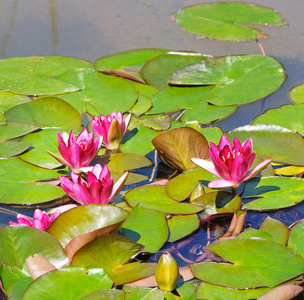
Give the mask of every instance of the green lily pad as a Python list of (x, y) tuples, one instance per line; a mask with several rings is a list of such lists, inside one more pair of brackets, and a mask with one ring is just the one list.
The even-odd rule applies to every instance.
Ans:
[[(30, 164), (24, 162), (17, 158), (1, 159), (0, 162), (0, 178), (1, 176), (0, 185), (0, 203), (11, 204), (33, 204), (46, 202), (60, 198), (65, 195), (64, 191), (59, 187), (49, 184), (36, 181), (57, 178), (61, 175), (64, 175), (64, 170), (48, 170), (36, 167)], [(11, 170), (8, 173), (7, 170)]]
[(304, 256), (304, 243), (303, 238), (304, 226), (304, 222), (302, 221), (301, 221), (291, 228), (291, 229), (288, 242), (288, 247), (294, 251), (295, 253), (301, 255), (303, 258)]
[[(0, 91), (0, 110), (5, 111), (11, 108), (11, 107), (24, 103), (33, 101), (30, 98), (23, 95), (16, 94), (11, 92)], [(1, 65), (1, 61), (0, 59), (0, 63)]]
[(58, 140), (57, 135), (58, 129), (44, 129), (41, 131), (36, 132), (26, 135), (22, 140), (22, 142), (30, 143), (33, 147), (29, 151), (21, 155), (20, 158), (25, 161), (32, 164), (43, 168), (52, 169), (57, 168), (62, 165), (50, 155), (45, 151), (48, 150), (52, 152), (60, 156), (61, 156), (58, 150)]
[(31, 144), (30, 143), (18, 142), (0, 142), (0, 157), (3, 158), (7, 158), (18, 155), (19, 154), (23, 152), (31, 146)]
[(282, 65), (272, 57), (255, 55), (248, 55), (238, 56), (228, 56), (217, 58), (209, 58), (192, 66), (185, 68), (173, 74), (169, 82), (174, 85), (215, 85), (214, 89), (211, 90), (207, 96), (207, 101), (212, 104), (220, 106), (242, 104), (248, 103), (263, 98), (277, 90), (283, 83), (286, 77)]
[(256, 299), (262, 296), (273, 289), (270, 288), (249, 289), (243, 290), (238, 290), (234, 288), (229, 288), (217, 285), (209, 284), (205, 282), (201, 282), (198, 288), (197, 293), (196, 295), (198, 299), (223, 299), (227, 300), (244, 299)]
[(73, 258), (72, 265), (91, 266), (103, 268), (107, 271), (116, 285), (118, 285), (136, 280), (154, 274), (156, 265), (143, 264), (139, 262), (134, 262), (128, 263), (132, 257), (138, 253), (143, 249), (142, 245), (138, 244), (127, 238), (119, 235), (108, 235), (99, 237), (83, 247), (77, 252)]
[(290, 98), (293, 102), (298, 103), (304, 103), (304, 83), (300, 84), (301, 85), (296, 86), (290, 90)]
[(261, 124), (271, 124), (283, 127), (288, 129), (292, 131), (300, 133), (302, 135), (304, 135), (304, 126), (303, 122), (304, 114), (304, 104), (298, 104), (294, 105), (284, 105), (279, 108), (275, 109), (271, 109), (260, 115), (253, 120), (252, 125)]
[(201, 180), (206, 190), (208, 182), (214, 180), (215, 177), (209, 172), (201, 168), (196, 168), (194, 169), (190, 169), (185, 171), (172, 179), (167, 183), (166, 188), (166, 192), (168, 196), (178, 201), (185, 200), (189, 196), (193, 189), (197, 186)]
[(143, 67), (141, 71), (141, 74), (145, 80), (149, 85), (153, 86), (159, 90), (164, 90), (168, 88), (168, 82), (172, 74), (188, 66), (193, 65), (211, 56), (195, 52), (170, 52), (165, 54), (160, 55), (148, 61)]
[(138, 95), (132, 85), (128, 81), (123, 79), (105, 75), (89, 69), (84, 70), (72, 70), (58, 77), (58, 79), (71, 84), (76, 85), (81, 87), (81, 91), (68, 94), (59, 95), (59, 97), (71, 104), (81, 114), (88, 112), (92, 115), (98, 114), (109, 115), (114, 111), (119, 112), (125, 112), (132, 108), (137, 99)]
[(134, 78), (143, 81), (140, 71), (144, 64), (148, 61), (155, 57), (168, 52), (170, 50), (160, 49), (135, 49), (124, 52), (118, 53), (100, 58), (95, 61), (95, 69), (108, 74), (112, 74), (117, 76), (121, 76), (132, 79), (133, 76)]
[(304, 183), (304, 179), (300, 178), (292, 177), (263, 177), (261, 178), (254, 178), (246, 183), (244, 191), (242, 195), (242, 199), (249, 198), (255, 198), (255, 199), (244, 204), (243, 207), (245, 209), (262, 211), (260, 210), (267, 210), (278, 209), (292, 206), (297, 204), (304, 200), (303, 193)]
[(13, 226), (7, 226), (0, 229), (0, 255), (0, 263), (12, 267), (16, 267), (26, 273), (28, 273), (25, 263), (25, 259), (30, 256), (32, 256), (36, 253), (39, 253), (52, 263), (57, 269), (68, 265), (69, 263), (68, 259), (60, 243), (54, 238), (45, 232), (32, 227), (19, 225), (15, 225)]
[(75, 58), (60, 56), (31, 56), (29, 57), (17, 57), (7, 58), (0, 61), (0, 67), (2, 71), (22, 74), (29, 75), (35, 75), (40, 76), (53, 77), (58, 76), (72, 69), (88, 68), (92, 68), (92, 64), (87, 61)]
[(203, 195), (197, 198), (191, 202), (191, 203), (202, 206), (204, 210), (201, 215), (202, 218), (206, 217), (210, 215), (221, 213), (233, 212), (240, 208), (241, 204), (241, 198), (237, 195), (235, 195), (231, 193), (223, 191), (218, 191), (216, 192), (210, 192)]
[(103, 290), (95, 292), (84, 297), (80, 300), (103, 300), (101, 299), (108, 300), (124, 300), (125, 298), (125, 292), (121, 290), (111, 289), (106, 289), (108, 290)]
[(163, 300), (164, 298), (163, 292), (157, 288), (146, 288), (134, 287), (126, 285), (125, 284), (123, 288), (126, 293), (126, 297), (125, 300)]
[[(82, 205), (71, 209), (61, 214), (55, 219), (47, 230), (47, 232), (59, 240), (64, 247), (67, 248), (67, 244), (70, 248), (73, 243), (79, 246), (82, 240), (78, 237), (82, 235), (83, 245), (91, 241), (98, 236), (111, 233), (115, 231), (127, 217), (129, 214), (128, 212), (115, 206), (99, 204), (90, 204), (88, 205)], [(73, 248), (73, 251), (78, 251), (74, 248)]]
[(59, 299), (73, 300), (80, 299), (85, 296), (101, 289), (110, 289), (113, 283), (110, 277), (103, 269), (97, 268), (83, 268), (75, 266), (73, 267), (68, 267), (50, 272), (36, 279), (26, 290), (22, 298), (25, 299), (54, 299), (54, 294)]
[(6, 118), (3, 111), (0, 111), (0, 127), (2, 125), (6, 125), (7, 121), (6, 123)]
[(249, 228), (240, 233), (237, 237), (238, 238), (249, 238), (247, 237), (256, 238), (261, 238), (270, 240), (275, 242), (275, 240), (271, 234), (265, 231), (254, 229), (256, 228)]
[(129, 191), (125, 194), (124, 198), (130, 206), (134, 207), (140, 203), (149, 209), (153, 209), (158, 210), (165, 213), (178, 214), (193, 214), (198, 212), (202, 210), (202, 208), (198, 206), (187, 203), (178, 203), (167, 195), (165, 186), (157, 185), (149, 185), (145, 186), (139, 187)]
[(199, 217), (195, 214), (191, 215), (177, 216), (173, 216), (168, 220), (168, 224), (170, 232), (169, 242), (173, 242), (178, 240), (192, 233), (199, 228), (200, 222)]
[(304, 272), (304, 260), (300, 255), (296, 255), (293, 251), (281, 244), (264, 239), (256, 238), (235, 238), (235, 239), (218, 242), (206, 247), (230, 263), (225, 263), (205, 262), (191, 265), (191, 269), (196, 277), (205, 282), (218, 285), (240, 289), (260, 287), (273, 287), (279, 284), (295, 277)]
[(18, 122), (9, 122), (5, 125), (0, 126), (0, 141), (6, 141), (14, 138), (19, 137), (36, 130), (40, 128), (36, 125), (27, 123), (20, 122), (16, 121)]
[(162, 131), (167, 131), (171, 126), (172, 122), (172, 118), (168, 115), (163, 115), (165, 116), (146, 116), (142, 118), (139, 120), (137, 120), (145, 126), (145, 127), (150, 128), (154, 130), (164, 132)]
[(155, 88), (151, 86), (146, 84), (142, 84), (137, 82), (132, 81), (131, 83), (132, 85), (135, 89), (139, 95), (143, 95), (147, 97), (150, 97), (159, 91)]
[(257, 160), (271, 159), (275, 162), (279, 162), (292, 165), (304, 165), (304, 140), (302, 136), (287, 129), (275, 125), (271, 125), (257, 124), (259, 125), (244, 126), (236, 129), (226, 135), (231, 140), (236, 136), (242, 143), (251, 138), (253, 142), (253, 149), (257, 156)]
[(81, 119), (79, 113), (69, 104), (61, 99), (53, 97), (49, 97), (26, 103), (22, 104), (12, 108), (8, 110), (5, 114), (7, 121), (12, 122), (21, 122), (30, 125), (36, 126), (40, 128), (57, 128), (72, 129), (77, 130), (81, 129)]
[(182, 123), (194, 121), (204, 124), (210, 124), (211, 122), (220, 120), (232, 114), (237, 108), (237, 106), (217, 106), (207, 103), (206, 97), (214, 87), (212, 86), (205, 86), (201, 87), (171, 87), (152, 96), (151, 99), (153, 103), (153, 108), (147, 112), (150, 114), (159, 113), (168, 113), (185, 109), (181, 119)]
[(205, 137), (209, 143), (212, 142), (217, 145), (218, 145), (221, 138), (224, 133), (222, 129), (219, 127), (209, 127), (201, 128), (196, 125), (198, 124), (193, 123), (189, 123), (185, 126), (191, 127), (195, 129), (205, 136)]
[(133, 107), (128, 111), (133, 114), (137, 117), (139, 117), (143, 114), (147, 112), (152, 106), (152, 102), (150, 98), (144, 95), (140, 94), (139, 93), (137, 101)]
[(4, 91), (9, 91), (20, 94), (27, 95), (52, 95), (64, 93), (74, 92), (79, 90), (79, 87), (64, 82), (53, 78), (49, 78), (35, 75), (28, 75), (16, 73), (5, 72), (1, 72), (0, 77), (0, 89)]
[(261, 32), (260, 30), (243, 25), (242, 24), (285, 25), (286, 23), (275, 10), (254, 4), (240, 3), (219, 2), (215, 3), (201, 4), (184, 8), (177, 14), (176, 19), (177, 23), (186, 31), (196, 35), (221, 40), (227, 40), (240, 41), (259, 38), (268, 36)]
[(166, 241), (169, 233), (167, 224), (165, 216), (162, 212), (154, 210), (149, 209), (139, 204), (133, 209), (133, 210), (127, 220), (123, 223), (122, 228), (123, 236), (127, 237), (134, 241), (139, 243), (145, 246), (145, 250), (149, 252), (154, 253), (158, 251), (163, 245)]
[(259, 230), (269, 233), (274, 239), (274, 241), (275, 241), (284, 245), (287, 243), (289, 235), (289, 229), (287, 225), (283, 223), (278, 220), (268, 217), (259, 225)]
[(180, 127), (161, 134), (152, 140), (152, 143), (158, 152), (161, 158), (168, 164), (179, 171), (183, 171), (197, 167), (191, 160), (191, 158), (196, 158), (207, 159), (209, 156), (208, 147), (208, 143), (204, 136), (200, 133), (192, 128), (188, 127)]

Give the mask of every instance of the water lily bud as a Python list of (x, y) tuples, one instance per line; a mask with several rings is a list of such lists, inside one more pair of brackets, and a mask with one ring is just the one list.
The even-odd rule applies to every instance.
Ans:
[(171, 255), (169, 252), (165, 252), (160, 258), (158, 262), (156, 271), (155, 276), (159, 289), (170, 292), (176, 287), (176, 282), (179, 276), (179, 269), (177, 264), (175, 260)]

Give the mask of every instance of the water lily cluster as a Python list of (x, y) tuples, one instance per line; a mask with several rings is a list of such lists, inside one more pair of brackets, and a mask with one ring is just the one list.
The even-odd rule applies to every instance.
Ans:
[[(110, 116), (93, 116), (92, 125), (93, 130), (90, 134), (87, 129), (83, 129), (76, 137), (73, 130), (68, 134), (65, 132), (62, 133), (58, 132), (58, 147), (61, 157), (49, 151), (47, 152), (61, 163), (67, 166), (71, 169), (71, 180), (64, 176), (60, 176), (61, 186), (68, 196), (81, 205), (90, 204), (106, 204), (110, 201), (117, 195), (127, 179), (128, 173), (127, 171), (115, 184), (107, 165), (103, 166), (99, 164), (92, 166), (90, 164), (97, 154), (100, 149), (101, 145), (110, 150), (116, 150), (119, 148), (122, 138), (126, 131), (131, 118), (130, 113), (124, 121), (122, 113), (112, 112)], [(17, 223), (11, 221), (9, 225), (24, 225), (34, 227), (43, 230), (47, 229), (51, 223), (61, 213), (59, 208), (50, 218), (47, 213), (37, 209), (34, 214), (33, 219), (21, 214), (17, 214)], [(65, 207), (60, 209), (65, 212)]]

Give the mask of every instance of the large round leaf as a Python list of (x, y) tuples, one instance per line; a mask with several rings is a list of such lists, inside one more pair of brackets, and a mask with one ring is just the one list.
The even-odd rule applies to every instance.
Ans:
[(47, 230), (48, 232), (59, 240), (65, 249), (70, 259), (72, 258), (76, 251), (84, 245), (88, 243), (98, 236), (109, 234), (114, 232), (121, 224), (125, 220), (129, 214), (128, 212), (120, 208), (111, 205), (95, 204), (91, 204), (87, 205), (82, 205), (71, 209), (63, 213), (55, 219)]
[(126, 293), (126, 297), (125, 300), (163, 300), (164, 298), (163, 292), (160, 289), (156, 288), (142, 288), (125, 285), (123, 288)]
[(37, 126), (41, 128), (61, 128), (78, 130), (81, 129), (81, 119), (79, 114), (71, 105), (59, 98), (51, 97), (47, 97), (31, 102), (22, 104), (12, 108), (8, 110), (5, 114), (7, 121), (14, 122), (20, 122)]
[(61, 98), (68, 102), (77, 109), (79, 113), (89, 112), (91, 115), (97, 114), (110, 115), (113, 111), (120, 112), (118, 111), (126, 112), (134, 105), (138, 96), (132, 85), (127, 81), (123, 79), (101, 74), (93, 70), (87, 69), (85, 70), (72, 70), (58, 77), (61, 80), (81, 87), (81, 91), (74, 93), (60, 95)]
[(194, 64), (205, 59), (210, 56), (195, 52), (168, 52), (170, 53), (160, 55), (152, 59), (145, 64), (142, 69), (141, 73), (143, 77), (148, 84), (153, 86), (159, 90), (163, 90), (168, 88), (168, 82), (170, 77), (173, 73), (186, 67)]
[(4, 159), (0, 160), (0, 187), (1, 203), (20, 204), (30, 204), (41, 203), (57, 199), (65, 195), (64, 191), (59, 187), (53, 185), (40, 182), (36, 182), (36, 181), (56, 178), (64, 174), (64, 170), (48, 170), (36, 167), (30, 164), (24, 162), (17, 158), (12, 158), (8, 159)]
[(27, 270), (25, 263), (25, 259), (30, 256), (32, 256), (36, 253), (39, 253), (52, 263), (57, 269), (67, 265), (69, 262), (65, 253), (60, 243), (53, 237), (45, 232), (38, 229), (27, 226), (17, 225), (12, 226), (7, 226), (0, 229), (0, 263), (12, 267), (16, 267), (22, 270)]
[(285, 105), (275, 109), (271, 109), (260, 115), (254, 119), (252, 123), (253, 125), (260, 124), (271, 124), (283, 127), (295, 132), (299, 132), (302, 135), (304, 135), (304, 126), (303, 122), (304, 116), (304, 104), (297, 104), (295, 105)]
[(277, 12), (271, 9), (254, 4), (219, 2), (215, 3), (201, 4), (184, 8), (177, 14), (176, 19), (177, 23), (185, 30), (196, 35), (208, 37), (221, 40), (230, 40), (239, 41), (264, 37), (268, 35), (262, 34), (260, 30), (243, 25), (242, 24), (285, 25), (286, 24)]
[(175, 168), (180, 171), (191, 169), (197, 167), (191, 160), (191, 158), (196, 158), (207, 159), (209, 156), (208, 147), (208, 143), (204, 136), (200, 133), (194, 129), (189, 127), (182, 127), (180, 128), (173, 129), (168, 132), (163, 133), (152, 140), (154, 146), (163, 160), (171, 166)]
[(23, 295), (22, 299), (44, 299), (48, 300), (54, 299), (55, 294), (57, 299), (74, 300), (79, 299), (98, 290), (111, 288), (113, 283), (110, 277), (103, 269), (97, 268), (83, 268), (74, 266), (65, 268), (48, 273), (38, 278), (31, 284)]
[(71, 69), (84, 68), (92, 68), (92, 64), (90, 62), (76, 58), (60, 56), (32, 56), (28, 57), (17, 57), (7, 58), (0, 61), (0, 67), (2, 71), (30, 75), (35, 75), (51, 77), (58, 76), (66, 72)]
[(301, 221), (291, 228), (290, 234), (288, 242), (288, 247), (294, 251), (296, 253), (304, 257), (304, 242), (303, 238), (304, 228), (304, 222), (302, 221)]
[(227, 135), (231, 140), (236, 136), (242, 143), (251, 138), (253, 142), (253, 149), (257, 155), (257, 159), (262, 160), (271, 158), (275, 162), (279, 162), (294, 165), (304, 165), (304, 140), (302, 136), (287, 129), (274, 125), (268, 125), (258, 124), (260, 125), (245, 126), (235, 129)]
[(162, 212), (145, 208), (145, 207), (139, 204), (133, 210), (130, 215), (124, 223), (122, 227), (123, 235), (145, 246), (145, 250), (153, 253), (158, 251), (163, 245), (166, 241), (168, 237), (168, 228), (165, 216)]
[(192, 233), (199, 228), (200, 222), (199, 217), (195, 214), (191, 215), (187, 215), (173, 216), (168, 220), (168, 224), (170, 232), (169, 242), (173, 242), (182, 238)]
[(228, 105), (243, 104), (261, 99), (274, 92), (282, 85), (285, 80), (284, 70), (281, 64), (272, 57), (255, 55), (245, 55), (241, 56), (228, 56), (217, 58), (209, 58), (195, 65), (186, 68), (173, 74), (169, 82), (174, 85), (217, 85), (207, 96), (208, 102), (217, 105)]
[(241, 289), (260, 287), (273, 287), (281, 283), (297, 276), (304, 272), (304, 259), (285, 246), (265, 239), (255, 238), (235, 238), (235, 239), (218, 242), (206, 247), (230, 263), (223, 263), (207, 262), (192, 265), (191, 268), (195, 276), (201, 280), (208, 283)]
[[(10, 92), (0, 91), (0, 110), (5, 111), (12, 107), (23, 103), (29, 102), (33, 101), (28, 97)], [(0, 63), (1, 65), (1, 61), (0, 59)]]
[(82, 298), (82, 300), (121, 300), (125, 300), (125, 292), (121, 290), (113, 289), (109, 289), (105, 290), (101, 290), (88, 295)]
[(157, 113), (164, 113), (182, 110), (185, 109), (181, 119), (182, 123), (193, 121), (204, 124), (208, 124), (214, 121), (221, 119), (230, 115), (237, 109), (237, 106), (226, 106), (222, 107), (213, 105), (207, 102), (206, 97), (210, 91), (215, 87), (212, 86), (205, 86), (201, 87), (171, 87), (152, 96), (151, 99), (153, 103), (153, 108), (147, 112), (150, 114)]
[(100, 58), (95, 61), (95, 66), (96, 70), (106, 73), (133, 79), (133, 78), (138, 79), (143, 81), (140, 71), (144, 64), (151, 59), (155, 57), (168, 52), (168, 50), (162, 49), (135, 49), (124, 52), (118, 53), (112, 55), (106, 56)]
[(155, 271), (155, 265), (143, 264), (139, 262), (134, 262), (128, 263), (134, 255), (143, 249), (143, 245), (138, 244), (127, 238), (119, 235), (106, 235), (97, 238), (80, 249), (73, 258), (72, 265), (91, 266), (103, 268), (107, 271), (116, 285), (118, 285), (152, 275)]
[(253, 210), (257, 210), (259, 211), (264, 210), (281, 209), (279, 208), (289, 207), (299, 203), (304, 200), (303, 190), (304, 188), (304, 179), (300, 178), (292, 177), (263, 177), (261, 178), (255, 178), (247, 182), (246, 183), (242, 198), (253, 198), (255, 199), (244, 204), (242, 208)]
[(0, 140), (3, 141), (9, 140), (18, 137), (22, 136), (30, 132), (32, 132), (40, 128), (35, 124), (31, 124), (22, 122), (15, 121), (17, 122), (7, 122), (5, 126), (0, 126)]
[(166, 192), (165, 186), (157, 185), (148, 185), (146, 186), (138, 187), (126, 193), (124, 198), (130, 206), (134, 207), (140, 203), (146, 207), (152, 209), (158, 210), (165, 213), (178, 214), (193, 214), (198, 212), (202, 210), (202, 208), (198, 206), (187, 203), (178, 203), (167, 195)]
[(18, 155), (28, 149), (31, 145), (30, 143), (20, 142), (0, 142), (0, 157), (3, 158), (7, 158)]
[(298, 103), (304, 103), (304, 85), (303, 83), (295, 87), (290, 90), (290, 97), (293, 102)]

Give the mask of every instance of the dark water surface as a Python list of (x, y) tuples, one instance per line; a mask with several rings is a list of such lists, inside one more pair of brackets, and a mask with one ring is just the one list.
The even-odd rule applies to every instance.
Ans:
[[(182, 31), (172, 19), (172, 13), (176, 12), (183, 7), (211, 1), (186, 0), (41, 0), (0, 0), (0, 58), (19, 56), (48, 55), (58, 55), (69, 56), (93, 61), (103, 56), (136, 48), (162, 48), (174, 50), (192, 50), (215, 56), (234, 54), (262, 54), (258, 45), (255, 41), (239, 43), (233, 42), (222, 42), (205, 39), (196, 39), (190, 34)], [(255, 116), (268, 109), (291, 103), (289, 99), (289, 90), (304, 81), (304, 64), (303, 51), (304, 47), (303, 22), (304, 0), (256, 0), (255, 3), (276, 9), (287, 21), (289, 26), (281, 27), (274, 27), (256, 26), (268, 34), (271, 38), (260, 40), (267, 54), (274, 57), (284, 65), (288, 77), (282, 88), (266, 99), (242, 106), (238, 110), (235, 114), (227, 119), (215, 124), (227, 131), (250, 123)], [(270, 214), (275, 217), (288, 224), (304, 217), (304, 203), (295, 207)], [(15, 214), (7, 214), (4, 207), (0, 213), (0, 226), (8, 225), (8, 220), (16, 220)], [(255, 225), (259, 224), (268, 214), (264, 213), (250, 215), (247, 220)], [(32, 211), (27, 213), (32, 216)]]

